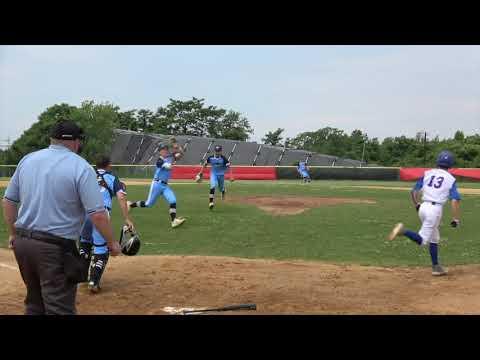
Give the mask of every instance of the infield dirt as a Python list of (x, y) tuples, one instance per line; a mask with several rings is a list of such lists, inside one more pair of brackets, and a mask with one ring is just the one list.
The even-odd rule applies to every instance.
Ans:
[[(96, 295), (90, 295), (84, 285), (79, 286), (77, 301), (79, 314), (166, 314), (162, 309), (169, 306), (178, 307), (210, 307), (252, 302), (257, 304), (257, 312), (244, 312), (250, 314), (480, 314), (480, 265), (458, 266), (452, 267), (448, 276), (438, 278), (431, 276), (429, 268), (411, 267), (389, 268), (296, 261), (254, 260), (223, 257), (179, 256), (143, 256), (129, 257), (121, 256), (110, 260), (103, 282), (103, 291)], [(22, 314), (25, 291), (12, 251), (0, 249), (0, 314)]]

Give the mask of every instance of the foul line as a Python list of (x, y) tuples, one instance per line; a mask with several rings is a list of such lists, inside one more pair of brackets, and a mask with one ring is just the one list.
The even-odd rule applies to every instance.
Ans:
[(0, 267), (2, 267), (13, 270), (18, 270), (18, 268), (14, 266), (9, 265), (2, 263), (0, 263)]

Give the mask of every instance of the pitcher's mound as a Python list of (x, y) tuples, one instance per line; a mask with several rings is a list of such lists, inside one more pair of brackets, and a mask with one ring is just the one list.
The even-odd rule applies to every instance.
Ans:
[(324, 206), (331, 206), (343, 204), (375, 204), (375, 201), (366, 199), (350, 198), (317, 197), (280, 196), (270, 197), (272, 196), (249, 196), (245, 197), (231, 197), (229, 201), (251, 204), (255, 205), (262, 210), (275, 215), (297, 215), (309, 209)]

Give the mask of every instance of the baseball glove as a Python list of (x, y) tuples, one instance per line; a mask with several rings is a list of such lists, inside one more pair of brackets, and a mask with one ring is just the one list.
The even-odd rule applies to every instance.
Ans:
[(459, 226), (460, 222), (459, 220), (455, 219), (453, 219), (450, 224), (451, 224), (452, 227), (455, 228)]

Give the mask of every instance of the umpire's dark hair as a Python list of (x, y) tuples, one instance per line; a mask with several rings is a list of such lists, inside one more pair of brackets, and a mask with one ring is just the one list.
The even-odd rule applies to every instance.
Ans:
[(97, 169), (103, 169), (110, 165), (111, 164), (111, 160), (109, 156), (107, 155), (102, 155), (98, 157), (95, 164)]

